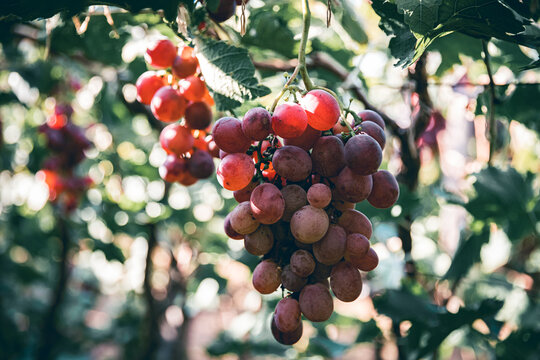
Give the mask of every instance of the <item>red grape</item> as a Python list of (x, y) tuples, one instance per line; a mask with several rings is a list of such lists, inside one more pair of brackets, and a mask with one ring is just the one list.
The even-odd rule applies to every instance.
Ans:
[(166, 68), (171, 67), (177, 55), (177, 49), (175, 45), (168, 39), (159, 39), (150, 45), (147, 49), (144, 57), (147, 62), (153, 67), (162, 69)]
[(239, 190), (234, 191), (233, 195), (236, 201), (239, 203), (246, 201), (250, 201), (252, 191), (260, 184), (256, 181), (251, 181), (247, 186)]
[(276, 150), (273, 156), (272, 161), (274, 168), (278, 175), (291, 181), (300, 181), (306, 179), (311, 174), (312, 166), (312, 161), (307, 152), (296, 146), (287, 145)]
[(345, 146), (345, 158), (347, 165), (355, 174), (362, 175), (370, 175), (376, 172), (382, 161), (382, 149), (376, 140), (367, 134), (359, 134), (354, 136), (348, 140)]
[(281, 281), (284, 288), (292, 292), (296, 292), (301, 291), (304, 286), (308, 283), (306, 278), (300, 277), (291, 271), (290, 265), (286, 265), (283, 269), (281, 276)]
[(219, 23), (225, 21), (234, 15), (236, 7), (236, 0), (219, 0), (217, 8), (213, 11), (207, 8), (210, 18), (215, 21)]
[(307, 192), (307, 199), (310, 204), (311, 205), (318, 208), (324, 208), (330, 204), (332, 198), (332, 194), (331, 190), (327, 185), (320, 183), (312, 185)]
[(389, 172), (385, 170), (380, 170), (372, 175), (373, 183), (373, 187), (371, 193), (367, 199), (369, 203), (373, 206), (377, 208), (388, 208), (392, 206), (397, 200), (399, 196), (399, 186), (394, 176)]
[(137, 94), (137, 101), (149, 106), (155, 93), (162, 87), (166, 85), (165, 80), (154, 71), (147, 71), (140, 75), (136, 82)]
[(370, 247), (369, 241), (367, 237), (359, 233), (352, 233), (347, 236), (346, 245), (346, 253), (351, 256), (360, 258), (366, 255)]
[(321, 240), (313, 244), (313, 252), (318, 262), (327, 265), (332, 265), (338, 263), (343, 257), (345, 253), (347, 237), (345, 230), (340, 226), (331, 223), (327, 232)]
[(270, 260), (264, 260), (255, 267), (253, 272), (252, 281), (254, 287), (259, 293), (264, 294), (269, 294), (273, 292), (278, 288), (281, 283), (281, 270), (278, 265), (274, 261)]
[(300, 105), (293, 103), (284, 103), (278, 106), (277, 106), (273, 114), (271, 121), (272, 128), (275, 134), (285, 139), (298, 137), (302, 135), (306, 128), (308, 123), (308, 119), (305, 111)]
[(309, 205), (306, 205), (294, 213), (291, 219), (290, 225), (292, 234), (293, 234), (294, 238), (303, 243), (310, 244), (317, 242), (326, 234), (329, 224), (329, 220), (328, 216), (324, 210), (313, 207)]
[(292, 184), (286, 186), (281, 190), (283, 197), (285, 201), (285, 206), (284, 213), (281, 219), (285, 221), (290, 221), (294, 213), (299, 209), (307, 204), (307, 197), (306, 193), (304, 189), (297, 185)]
[(262, 141), (269, 135), (272, 129), (271, 124), (271, 117), (269, 113), (266, 109), (260, 107), (256, 107), (249, 110), (244, 116), (242, 123), (242, 129), (246, 137), (252, 140)]
[(180, 55), (176, 57), (173, 63), (172, 68), (172, 72), (176, 77), (181, 78), (185, 78), (195, 74), (198, 66), (198, 60), (193, 54), (193, 48), (185, 46), (182, 50)]
[(297, 300), (290, 297), (287, 297), (280, 300), (276, 306), (275, 313), (274, 317), (276, 326), (281, 332), (289, 333), (295, 330), (300, 326), (301, 320), (301, 315), (300, 306)]
[(225, 233), (229, 238), (237, 240), (241, 240), (244, 239), (244, 235), (240, 234), (233, 229), (231, 223), (230, 224), (231, 213), (230, 213), (225, 217), (224, 224), (224, 229)]
[(385, 128), (385, 123), (383, 119), (379, 114), (374, 111), (370, 110), (364, 110), (356, 114), (364, 121), (370, 121), (375, 123), (380, 126), (384, 131)]
[(157, 91), (154, 95), (151, 102), (151, 109), (154, 116), (159, 120), (166, 122), (173, 122), (178, 120), (183, 117), (187, 106), (187, 102), (184, 97), (179, 94), (178, 91), (170, 86), (164, 86)]
[(277, 222), (282, 217), (285, 207), (285, 202), (281, 192), (275, 185), (268, 183), (264, 183), (257, 186), (251, 193), (250, 200), (251, 209), (256, 219), (263, 224), (272, 224)]
[(159, 173), (162, 179), (168, 182), (175, 182), (180, 181), (187, 171), (187, 167), (186, 160), (182, 158), (178, 158), (177, 156), (173, 155), (169, 155), (159, 169)]
[(338, 220), (338, 224), (344, 228), (348, 234), (354, 233), (358, 233), (364, 235), (367, 239), (371, 238), (372, 232), (372, 225), (369, 219), (364, 214), (359, 211), (353, 209), (349, 209), (344, 211)]
[(328, 320), (332, 314), (333, 310), (333, 302), (332, 297), (328, 289), (323, 285), (317, 283), (305, 286), (300, 294), (299, 303), (301, 311), (308, 320), (315, 322), (320, 322)]
[(346, 302), (351, 302), (357, 299), (361, 292), (362, 288), (362, 279), (359, 271), (353, 265), (345, 261), (343, 261), (333, 267), (330, 277), (330, 284), (333, 294), (340, 300)]
[(326, 91), (317, 89), (310, 91), (302, 98), (300, 102), (307, 115), (309, 125), (315, 129), (323, 131), (331, 129), (337, 121), (340, 115), (340, 108), (336, 99), (329, 93)]
[(245, 154), (239, 153), (234, 153), (226, 156), (221, 162), (217, 170), (217, 177), (219, 182), (224, 188), (232, 191), (239, 190), (247, 186), (251, 181), (255, 171), (255, 167), (252, 158)]
[(336, 187), (336, 189), (340, 197), (347, 201), (355, 203), (365, 200), (370, 194), (372, 187), (372, 180), (371, 176), (364, 176), (353, 173), (349, 167), (345, 167), (333, 181)]
[(341, 140), (335, 136), (323, 136), (315, 142), (311, 155), (313, 166), (313, 171), (324, 177), (333, 177), (339, 174), (341, 170), (345, 167), (345, 153), (344, 146)]
[(188, 170), (195, 178), (200, 179), (204, 179), (209, 177), (214, 173), (215, 168), (212, 156), (206, 151), (199, 150), (194, 152), (190, 159), (188, 161)]
[(312, 255), (306, 250), (298, 249), (300, 250), (296, 250), (291, 256), (290, 261), (291, 272), (292, 271), (297, 275), (301, 277), (306, 277), (312, 274), (315, 268), (315, 262)]
[(365, 271), (370, 271), (374, 270), (377, 266), (379, 261), (377, 254), (371, 247), (366, 254), (366, 255), (362, 257), (358, 257), (350, 255), (349, 256), (350, 261), (354, 266), (360, 270)]
[(251, 142), (244, 134), (242, 130), (242, 123), (238, 119), (230, 117), (223, 117), (215, 123), (212, 131), (214, 140), (220, 149), (228, 153), (244, 153), (250, 146)]
[(271, 230), (269, 226), (261, 225), (252, 233), (244, 235), (244, 242), (245, 248), (249, 253), (257, 256), (261, 256), (267, 254), (272, 248), (274, 244), (274, 238)]
[(271, 325), (271, 331), (274, 338), (280, 343), (284, 345), (290, 345), (294, 344), (299, 341), (302, 335), (303, 331), (303, 323), (300, 321), (298, 328), (291, 332), (286, 333), (279, 330), (276, 325), (275, 321), (275, 317), (273, 315)]
[(386, 142), (386, 136), (384, 131), (380, 126), (373, 122), (369, 121), (365, 121), (361, 123), (361, 127), (362, 131), (363, 132), (367, 134), (377, 141), (378, 144), (380, 145), (381, 149), (384, 149)]
[(251, 211), (250, 207), (249, 202), (243, 202), (236, 207), (231, 213), (230, 222), (233, 229), (238, 233), (244, 235), (252, 233), (258, 228), (260, 224), (254, 217)]
[(160, 136), (160, 142), (162, 147), (167, 153), (171, 154), (175, 154), (179, 156), (191, 150), (194, 144), (194, 138), (190, 131), (184, 126), (175, 123), (167, 126), (161, 131)]
[(204, 130), (210, 125), (213, 117), (211, 108), (207, 104), (199, 101), (188, 104), (185, 111), (185, 117), (186, 125), (192, 129)]
[(205, 82), (196, 76), (190, 76), (185, 79), (180, 81), (180, 88), (183, 95), (186, 99), (193, 102), (202, 101), (203, 98), (206, 92), (206, 87)]

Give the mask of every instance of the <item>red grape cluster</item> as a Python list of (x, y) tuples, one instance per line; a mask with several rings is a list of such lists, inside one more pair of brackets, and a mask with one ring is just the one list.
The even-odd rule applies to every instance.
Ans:
[(148, 71), (140, 75), (136, 83), (137, 93), (137, 99), (141, 104), (149, 105), (153, 114), (157, 119), (170, 124), (163, 129), (160, 135), (160, 144), (168, 155), (165, 161), (159, 170), (160, 176), (167, 182), (178, 182), (186, 186), (194, 184), (197, 180), (210, 177), (215, 170), (213, 156), (218, 157), (218, 150), (208, 132), (213, 118), (212, 109), (214, 102), (201, 75), (197, 58), (192, 47), (183, 46), (179, 49), (169, 39), (160, 39), (152, 44), (145, 53), (145, 59), (151, 67), (162, 70), (154, 71)]
[(243, 239), (247, 252), (264, 258), (253, 271), (253, 287), (262, 294), (269, 294), (281, 287), (290, 293), (278, 303), (272, 320), (271, 329), (276, 340), (284, 344), (294, 344), (302, 335), (301, 313), (307, 319), (315, 322), (326, 321), (333, 313), (333, 301), (330, 288), (337, 299), (347, 302), (354, 301), (362, 291), (362, 278), (359, 271), (372, 271), (378, 264), (378, 258), (369, 241), (372, 234), (372, 224), (364, 214), (354, 209), (356, 203), (366, 200), (375, 208), (388, 208), (395, 203), (399, 195), (399, 187), (392, 174), (379, 168), (385, 143), (384, 121), (377, 113), (370, 111), (359, 112), (350, 128), (340, 119), (340, 106), (331, 94), (323, 90), (312, 90), (303, 96), (299, 103), (282, 103), (271, 115), (265, 108), (253, 108), (246, 113), (242, 121), (231, 117), (220, 118), (214, 125), (213, 135), (222, 159), (217, 171), (218, 181), (227, 189), (232, 190), (239, 204), (225, 219), (225, 232), (232, 239)]
[(93, 183), (89, 177), (79, 177), (74, 172), (76, 167), (85, 157), (84, 150), (90, 148), (91, 143), (85, 135), (82, 129), (71, 122), (71, 116), (74, 110), (68, 105), (56, 105), (53, 113), (48, 117), (47, 122), (39, 127), (39, 131), (45, 135), (47, 143), (47, 147), (55, 154), (46, 159), (41, 170), (37, 174), (40, 179), (45, 182), (49, 190), (49, 200), (54, 203), (59, 203), (65, 212), (72, 212), (77, 206), (80, 198), (84, 191)]

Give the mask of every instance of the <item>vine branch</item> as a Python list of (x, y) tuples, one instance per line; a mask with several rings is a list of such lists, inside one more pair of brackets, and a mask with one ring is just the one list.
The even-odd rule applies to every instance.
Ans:
[(488, 49), (488, 42), (482, 39), (483, 55), (483, 61), (486, 67), (487, 72), (489, 79), (490, 109), (489, 107), (488, 121), (489, 143), (489, 152), (488, 165), (492, 166), (494, 151), (495, 153), (495, 143), (497, 132), (496, 126), (495, 111), (495, 107), (497, 99), (491, 66), (490, 59), (490, 55)]

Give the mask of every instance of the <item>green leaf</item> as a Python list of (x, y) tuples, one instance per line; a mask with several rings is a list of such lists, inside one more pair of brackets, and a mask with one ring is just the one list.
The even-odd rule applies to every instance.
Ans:
[(390, 2), (380, 0), (376, 0), (371, 4), (374, 10), (381, 18), (379, 26), (387, 35), (391, 36), (389, 47), (392, 56), (399, 60), (394, 66), (407, 66), (412, 63), (416, 53), (415, 49), (416, 45), (416, 38), (410, 30), (408, 26), (404, 23), (402, 15), (398, 13), (397, 6)]
[(525, 66), (520, 69), (522, 71), (538, 68), (540, 67), (540, 59), (538, 59)]
[(521, 84), (516, 86), (515, 90), (505, 98), (503, 102), (495, 107), (496, 114), (505, 117), (510, 120), (515, 120), (524, 124), (524, 125), (540, 134), (540, 114), (538, 111), (538, 99), (540, 99), (540, 84)]
[(359, 16), (354, 9), (352, 5), (350, 0), (343, 0), (341, 3), (342, 6), (335, 9), (335, 14), (338, 19), (346, 32), (348, 33), (351, 38), (359, 43), (364, 44), (368, 43), (368, 38), (362, 26), (361, 20)]
[(533, 207), (538, 201), (538, 195), (534, 194), (532, 186), (533, 176), (525, 178), (514, 169), (503, 170), (492, 167), (488, 167), (476, 175), (477, 180), (474, 184), (474, 188), (476, 193), (476, 197), (470, 200), (465, 206), (466, 210), (477, 219), (484, 221), (493, 221), (503, 228), (511, 240), (520, 240), (522, 237), (535, 231), (536, 224), (536, 220), (533, 215)]
[(480, 254), (482, 246), (488, 242), (489, 242), (489, 227), (484, 225), (479, 233), (473, 233), (467, 238), (462, 240), (459, 245), (458, 249), (457, 249), (450, 267), (444, 277), (446, 279), (454, 281), (460, 279), (466, 275), (471, 267), (476, 263), (480, 261)]
[(405, 23), (408, 24), (412, 32), (420, 34), (424, 34), (432, 30), (436, 23), (438, 13), (438, 9), (442, 0), (395, 0), (398, 10), (398, 12), (404, 15)]
[(249, 57), (246, 49), (226, 44), (224, 41), (217, 41), (212, 39), (199, 37), (195, 40), (198, 50), (198, 57), (201, 69), (205, 79), (206, 84), (213, 94), (217, 109), (221, 111), (233, 109), (241, 105), (244, 100), (252, 100), (270, 93), (270, 89), (265, 86), (259, 84), (257, 79), (254, 77), (255, 69)]
[(482, 48), (481, 41), (466, 35), (457, 32), (437, 38), (431, 45), (430, 50), (437, 50), (441, 55), (441, 62), (436, 72), (436, 76), (442, 76), (446, 71), (451, 69), (454, 64), (461, 64), (461, 56), (467, 56), (473, 59), (481, 59)]
[(360, 330), (355, 342), (357, 343), (366, 342), (373, 342), (374, 339), (382, 335), (382, 333), (374, 319), (372, 319), (367, 322), (361, 324)]

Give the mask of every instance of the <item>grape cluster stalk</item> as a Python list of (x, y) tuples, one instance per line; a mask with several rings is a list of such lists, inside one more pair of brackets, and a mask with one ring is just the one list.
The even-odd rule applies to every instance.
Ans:
[(247, 252), (262, 258), (253, 272), (252, 282), (255, 289), (262, 294), (271, 294), (281, 287), (286, 295), (277, 305), (271, 323), (271, 331), (277, 341), (287, 345), (295, 344), (303, 334), (302, 315), (311, 322), (327, 321), (332, 316), (334, 304), (332, 294), (341, 301), (350, 302), (358, 298), (362, 290), (362, 277), (360, 271), (369, 272), (378, 265), (378, 256), (371, 246), (372, 224), (366, 216), (355, 209), (355, 204), (365, 200), (377, 208), (388, 208), (398, 200), (399, 188), (395, 178), (389, 171), (379, 169), (386, 140), (384, 121), (376, 112), (366, 110), (352, 116), (356, 121), (342, 120), (339, 102), (328, 91), (316, 89), (308, 92), (297, 103), (287, 102), (278, 105), (272, 113), (261, 107), (251, 108), (241, 120), (231, 117), (223, 117), (215, 123), (212, 132), (222, 160), (217, 169), (218, 180), (224, 188), (232, 191), (239, 205), (225, 217), (224, 230), (230, 238), (243, 241)]
[(160, 144), (167, 154), (166, 159), (159, 169), (160, 176), (167, 182), (177, 182), (186, 186), (192, 185), (200, 179), (208, 178), (214, 173), (215, 169), (213, 158), (219, 156), (219, 151), (210, 134), (211, 125), (213, 118), (212, 108), (214, 102), (207, 88), (200, 70), (198, 60), (193, 48), (186, 45), (178, 47), (167, 38), (156, 40), (146, 49), (145, 59), (150, 66), (157, 70), (149, 70), (140, 75), (136, 83), (137, 93), (137, 100), (144, 105), (148, 105), (156, 119), (169, 124), (162, 129), (160, 136)]

